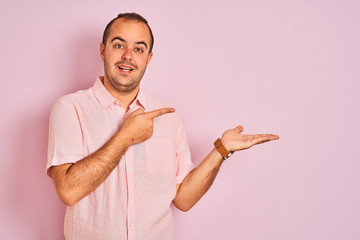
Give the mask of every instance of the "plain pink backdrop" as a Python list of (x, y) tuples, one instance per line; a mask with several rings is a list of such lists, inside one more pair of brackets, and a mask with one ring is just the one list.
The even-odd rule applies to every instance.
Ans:
[(174, 104), (184, 118), (194, 161), (198, 163), (211, 150), (213, 141), (227, 129), (242, 123), (246, 133), (273, 133), (281, 135), (280, 141), (268, 143), (236, 154), (225, 162), (212, 188), (194, 208), (185, 214), (174, 209), (177, 225), (177, 240), (214, 239), (239, 240), (302, 240), (306, 239), (327, 240), (360, 240), (360, 113), (359, 109), (360, 71), (360, 2), (347, 0), (282, 1), (278, 0), (232, 1), (228, 0), (208, 1), (204, 0), (160, 1), (0, 1), (1, 52), (0, 56), (2, 77), (1, 104), (0, 239), (62, 240), (64, 206), (58, 199), (51, 181), (45, 174), (49, 110), (54, 100), (63, 95), (92, 85), (97, 76), (103, 74), (102, 65), (98, 50), (103, 30), (107, 22), (121, 12), (135, 11), (145, 16), (152, 27), (155, 37), (154, 56), (141, 85), (145, 90)]

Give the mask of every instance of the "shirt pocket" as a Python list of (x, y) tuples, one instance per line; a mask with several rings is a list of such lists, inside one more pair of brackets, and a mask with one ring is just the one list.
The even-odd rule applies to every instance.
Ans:
[(168, 174), (172, 172), (174, 168), (175, 162), (175, 154), (173, 148), (173, 141), (169, 138), (152, 138), (145, 142), (146, 158), (146, 163), (148, 172), (155, 174)]

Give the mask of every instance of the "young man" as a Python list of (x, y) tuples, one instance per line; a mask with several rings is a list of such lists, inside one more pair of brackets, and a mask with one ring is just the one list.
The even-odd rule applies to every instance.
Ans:
[(52, 179), (60, 199), (68, 206), (65, 218), (65, 236), (67, 240), (80, 239), (88, 240), (137, 239), (157, 240), (173, 238), (173, 219), (170, 207), (171, 203), (181, 210), (187, 211), (202, 197), (212, 184), (224, 159), (230, 156), (232, 152), (248, 148), (256, 144), (278, 139), (278, 136), (269, 134), (243, 135), (241, 126), (225, 131), (221, 138), (216, 141), (214, 148), (197, 168), (192, 163), (183, 125), (175, 110), (163, 102), (143, 92), (140, 88), (140, 82), (151, 59), (154, 40), (151, 29), (145, 19), (136, 13), (120, 14), (109, 23), (104, 32), (103, 41), (100, 45), (100, 55), (104, 63), (104, 76), (97, 79), (93, 87), (63, 97), (56, 101), (52, 109), (50, 119), (48, 162), (47, 167), (48, 174)]

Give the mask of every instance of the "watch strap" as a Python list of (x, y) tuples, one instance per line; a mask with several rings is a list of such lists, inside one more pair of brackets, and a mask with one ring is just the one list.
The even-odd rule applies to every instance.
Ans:
[(232, 151), (228, 151), (224, 145), (222, 143), (220, 138), (218, 138), (214, 143), (214, 145), (216, 149), (220, 154), (222, 156), (223, 160), (225, 160), (231, 156), (234, 152)]

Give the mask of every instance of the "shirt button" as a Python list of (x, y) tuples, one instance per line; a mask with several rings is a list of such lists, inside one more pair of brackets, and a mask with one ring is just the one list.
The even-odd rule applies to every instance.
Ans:
[(133, 195), (129, 195), (129, 198), (132, 199), (133, 197)]
[(127, 169), (130, 171), (133, 169), (130, 167)]
[(133, 227), (133, 225), (134, 224), (130, 223), (130, 227)]

